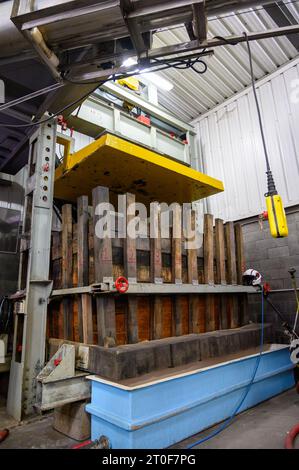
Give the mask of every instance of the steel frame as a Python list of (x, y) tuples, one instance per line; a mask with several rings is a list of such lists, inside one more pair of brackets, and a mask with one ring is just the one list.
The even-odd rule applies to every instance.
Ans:
[[(215, 284), (202, 284), (156, 283), (145, 283), (138, 282), (134, 283), (130, 283), (128, 290), (124, 295), (131, 294), (137, 295), (176, 294), (225, 294), (238, 293), (242, 294), (247, 293), (255, 293), (256, 289), (251, 286)], [(52, 290), (51, 298), (61, 297), (82, 294), (98, 295), (103, 294), (118, 294), (113, 282), (105, 282), (101, 283), (93, 284), (87, 286)]]
[(36, 398), (36, 376), (44, 365), (45, 353), (46, 323), (48, 298), (52, 289), (52, 283), (49, 279), (50, 249), (52, 221), (52, 209), (55, 162), (56, 124), (54, 120), (41, 125), (30, 140), (29, 155), (29, 176), (26, 189), (20, 252), (21, 251), (18, 288), (20, 292), (20, 298), (15, 302), (16, 313), (15, 317), (13, 349), (7, 406), (8, 413), (18, 420), (22, 419), (23, 414), (27, 415), (32, 413)]
[[(245, 35), (233, 35), (223, 38), (217, 38), (201, 41), (195, 40), (174, 45), (165, 46), (147, 51), (140, 54), (139, 58), (146, 61), (145, 68), (159, 69), (160, 65), (149, 61), (156, 59), (166, 58), (174, 60), (181, 55), (185, 58), (189, 58), (199, 54), (205, 48), (213, 48), (225, 45), (235, 45), (246, 41)], [(69, 78), (74, 81), (84, 82), (105, 80), (111, 75), (125, 74), (134, 72), (134, 67), (127, 67), (123, 66), (102, 70), (97, 69), (91, 71), (88, 65), (85, 71), (76, 72)], [(248, 40), (250, 41), (286, 35), (299, 34), (299, 25), (286, 26), (288, 27), (276, 28), (259, 32), (251, 32), (247, 34)], [(133, 57), (135, 53), (126, 54), (126, 57)], [(109, 58), (113, 59), (113, 55)]]

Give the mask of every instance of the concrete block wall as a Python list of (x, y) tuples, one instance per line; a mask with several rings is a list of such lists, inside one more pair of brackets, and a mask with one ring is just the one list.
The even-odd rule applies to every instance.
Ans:
[[(250, 268), (257, 269), (263, 276), (263, 280), (269, 283), (272, 289), (271, 298), (272, 301), (285, 317), (288, 322), (293, 326), (296, 309), (295, 293), (292, 289), (291, 278), (288, 272), (291, 266), (297, 270), (296, 275), (296, 281), (299, 289), (299, 205), (286, 210), (289, 230), (289, 237), (278, 239), (271, 238), (268, 222), (263, 222), (263, 229), (261, 230), (257, 217), (241, 221), (243, 230), (245, 250), (246, 268)], [(256, 321), (260, 320), (261, 304), (260, 295), (249, 294), (249, 314), (251, 320)], [(267, 322), (271, 322), (275, 324), (277, 333), (277, 340), (282, 343), (285, 335), (282, 335), (281, 322), (270, 306), (265, 305), (265, 318)]]

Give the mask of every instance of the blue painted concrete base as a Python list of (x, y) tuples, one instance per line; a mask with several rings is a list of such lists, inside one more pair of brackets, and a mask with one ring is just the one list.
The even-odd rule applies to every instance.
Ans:
[[(91, 377), (92, 383), (92, 400), (85, 408), (91, 415), (91, 426), (92, 440), (104, 435), (108, 437), (113, 448), (133, 449), (164, 448), (201, 431), (229, 417), (241, 399), (252, 376), (258, 355), (253, 355), (205, 368), (132, 387), (128, 387), (110, 382), (95, 376)], [(271, 349), (263, 353), (255, 380), (241, 408), (240, 412), (257, 404), (294, 386), (293, 365), (290, 360), (288, 347), (283, 345), (271, 345)]]

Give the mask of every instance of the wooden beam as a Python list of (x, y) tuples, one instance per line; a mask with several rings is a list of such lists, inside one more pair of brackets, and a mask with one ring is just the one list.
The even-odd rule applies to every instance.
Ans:
[[(150, 274), (151, 282), (156, 283), (162, 283), (162, 263), (161, 240), (161, 209), (159, 203), (154, 202), (150, 204), (151, 220), (150, 256)], [(162, 297), (158, 295), (155, 295), (153, 301), (153, 312), (152, 331), (153, 339), (160, 339), (163, 335), (163, 320)]]
[[(195, 247), (188, 247), (187, 250), (188, 275), (188, 282), (192, 284), (198, 284), (198, 280), (197, 257), (197, 248)], [(196, 226), (196, 214), (194, 210), (192, 210), (191, 213), (191, 221), (190, 231), (187, 235), (187, 243), (190, 244), (194, 243), (194, 245), (196, 241), (196, 237), (194, 234), (193, 238), (191, 238), (194, 233), (195, 235)]]
[[(182, 282), (182, 210), (180, 205), (176, 204), (173, 209), (172, 226), (172, 280), (174, 283), (181, 284)], [(182, 335), (182, 318), (183, 314), (182, 305), (182, 300), (180, 295), (176, 295), (174, 298), (174, 308), (173, 312), (174, 328), (174, 334), (178, 336)]]
[[(189, 295), (189, 333), (199, 333), (200, 331), (200, 300), (198, 295)], [(197, 248), (193, 247), (188, 247), (187, 250), (188, 276), (188, 282), (192, 284), (198, 284), (197, 254)], [(194, 210), (191, 210), (190, 230), (187, 234), (187, 242), (190, 244), (195, 243), (196, 239), (195, 231), (196, 229), (196, 214)]]
[[(219, 284), (226, 285), (226, 277), (225, 254), (225, 241), (223, 220), (217, 218), (215, 221), (215, 237), (216, 259), (216, 263), (217, 283)], [(225, 329), (228, 327), (227, 316), (227, 295), (221, 295), (219, 299), (219, 329)]]
[[(80, 196), (77, 200), (77, 253), (78, 275), (78, 286), (85, 286), (89, 285), (89, 257), (88, 236), (89, 229), (88, 200), (88, 196)], [(93, 340), (92, 305), (92, 299), (90, 295), (86, 294), (83, 294), (78, 297), (78, 314), (79, 340), (82, 342), (91, 344)]]
[(204, 279), (206, 284), (214, 284), (214, 253), (213, 230), (213, 215), (209, 214), (205, 214), (204, 217)]
[[(236, 248), (236, 243), (234, 226), (234, 222), (227, 222), (225, 225), (226, 249), (227, 249), (227, 271), (228, 283), (234, 285), (238, 283), (237, 271)], [(235, 295), (229, 295), (227, 301), (227, 305), (228, 325), (231, 328), (237, 328), (239, 325), (238, 299)]]
[[(124, 241), (124, 271), (129, 283), (137, 283), (137, 268), (136, 245), (136, 238), (130, 237), (127, 232)], [(139, 338), (138, 337), (138, 330), (137, 307), (137, 296), (128, 295), (128, 316), (127, 320), (128, 342), (131, 343), (137, 343)], [(127, 223), (126, 227), (132, 220), (135, 216), (135, 195), (128, 193), (126, 195), (126, 212), (127, 216), (126, 219)]]
[(246, 268), (245, 269), (245, 264), (244, 247), (243, 240), (242, 227), (239, 223), (235, 225), (235, 231), (236, 249), (236, 253), (237, 275), (237, 280), (238, 284), (242, 285), (243, 282), (242, 277), (243, 279), (243, 274)]
[(180, 205), (176, 204), (173, 209), (172, 237), (172, 274), (173, 282), (178, 284), (182, 283), (182, 211)]
[[(97, 224), (99, 221), (98, 215), (99, 205), (103, 203), (109, 203), (109, 189), (105, 187), (99, 186), (92, 190), (93, 214), (94, 240), (94, 260), (95, 282), (113, 281), (112, 244), (110, 237), (102, 237), (98, 236)], [(98, 295), (96, 299), (97, 311), (98, 345), (113, 346), (116, 344), (115, 299), (110, 296), (104, 297)], [(109, 211), (105, 215), (109, 225), (111, 215)]]
[[(62, 206), (62, 288), (72, 287), (72, 218), (72, 204), (66, 204)], [(64, 339), (71, 340), (73, 339), (73, 318), (72, 301), (68, 298), (64, 298), (62, 303), (63, 317), (63, 329)]]
[(217, 283), (226, 285), (226, 281), (225, 258), (225, 250), (224, 231), (223, 220), (219, 219), (215, 219), (215, 235), (216, 257), (216, 265), (217, 279)]
[[(210, 284), (214, 284), (214, 251), (213, 228), (213, 215), (209, 214), (205, 214), (204, 217), (204, 277), (205, 283)], [(206, 296), (206, 331), (213, 331), (216, 327), (215, 308), (214, 295), (210, 294)]]
[(225, 225), (225, 236), (226, 240), (227, 258), (227, 269), (228, 283), (233, 285), (237, 284), (237, 278), (236, 257), (235, 234), (234, 230), (234, 226), (233, 222), (227, 222)]
[(151, 236), (150, 241), (150, 274), (151, 282), (156, 283), (162, 283), (162, 263), (161, 240), (161, 212), (159, 203), (154, 202), (150, 204), (151, 217), (151, 235), (155, 234), (155, 237)]

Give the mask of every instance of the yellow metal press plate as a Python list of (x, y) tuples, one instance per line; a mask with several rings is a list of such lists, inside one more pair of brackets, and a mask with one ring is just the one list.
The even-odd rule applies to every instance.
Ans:
[(147, 204), (152, 201), (156, 201), (169, 203), (176, 202), (181, 203), (194, 201), (215, 194), (224, 190), (222, 182), (197, 171), (148, 149), (111, 134), (106, 133), (98, 139), (74, 154), (68, 156), (60, 166), (56, 169), (55, 178), (54, 194), (56, 198), (74, 202), (78, 196), (83, 195), (91, 196), (92, 189), (99, 185), (109, 187), (112, 196), (118, 194), (129, 192), (136, 194), (137, 201)]

